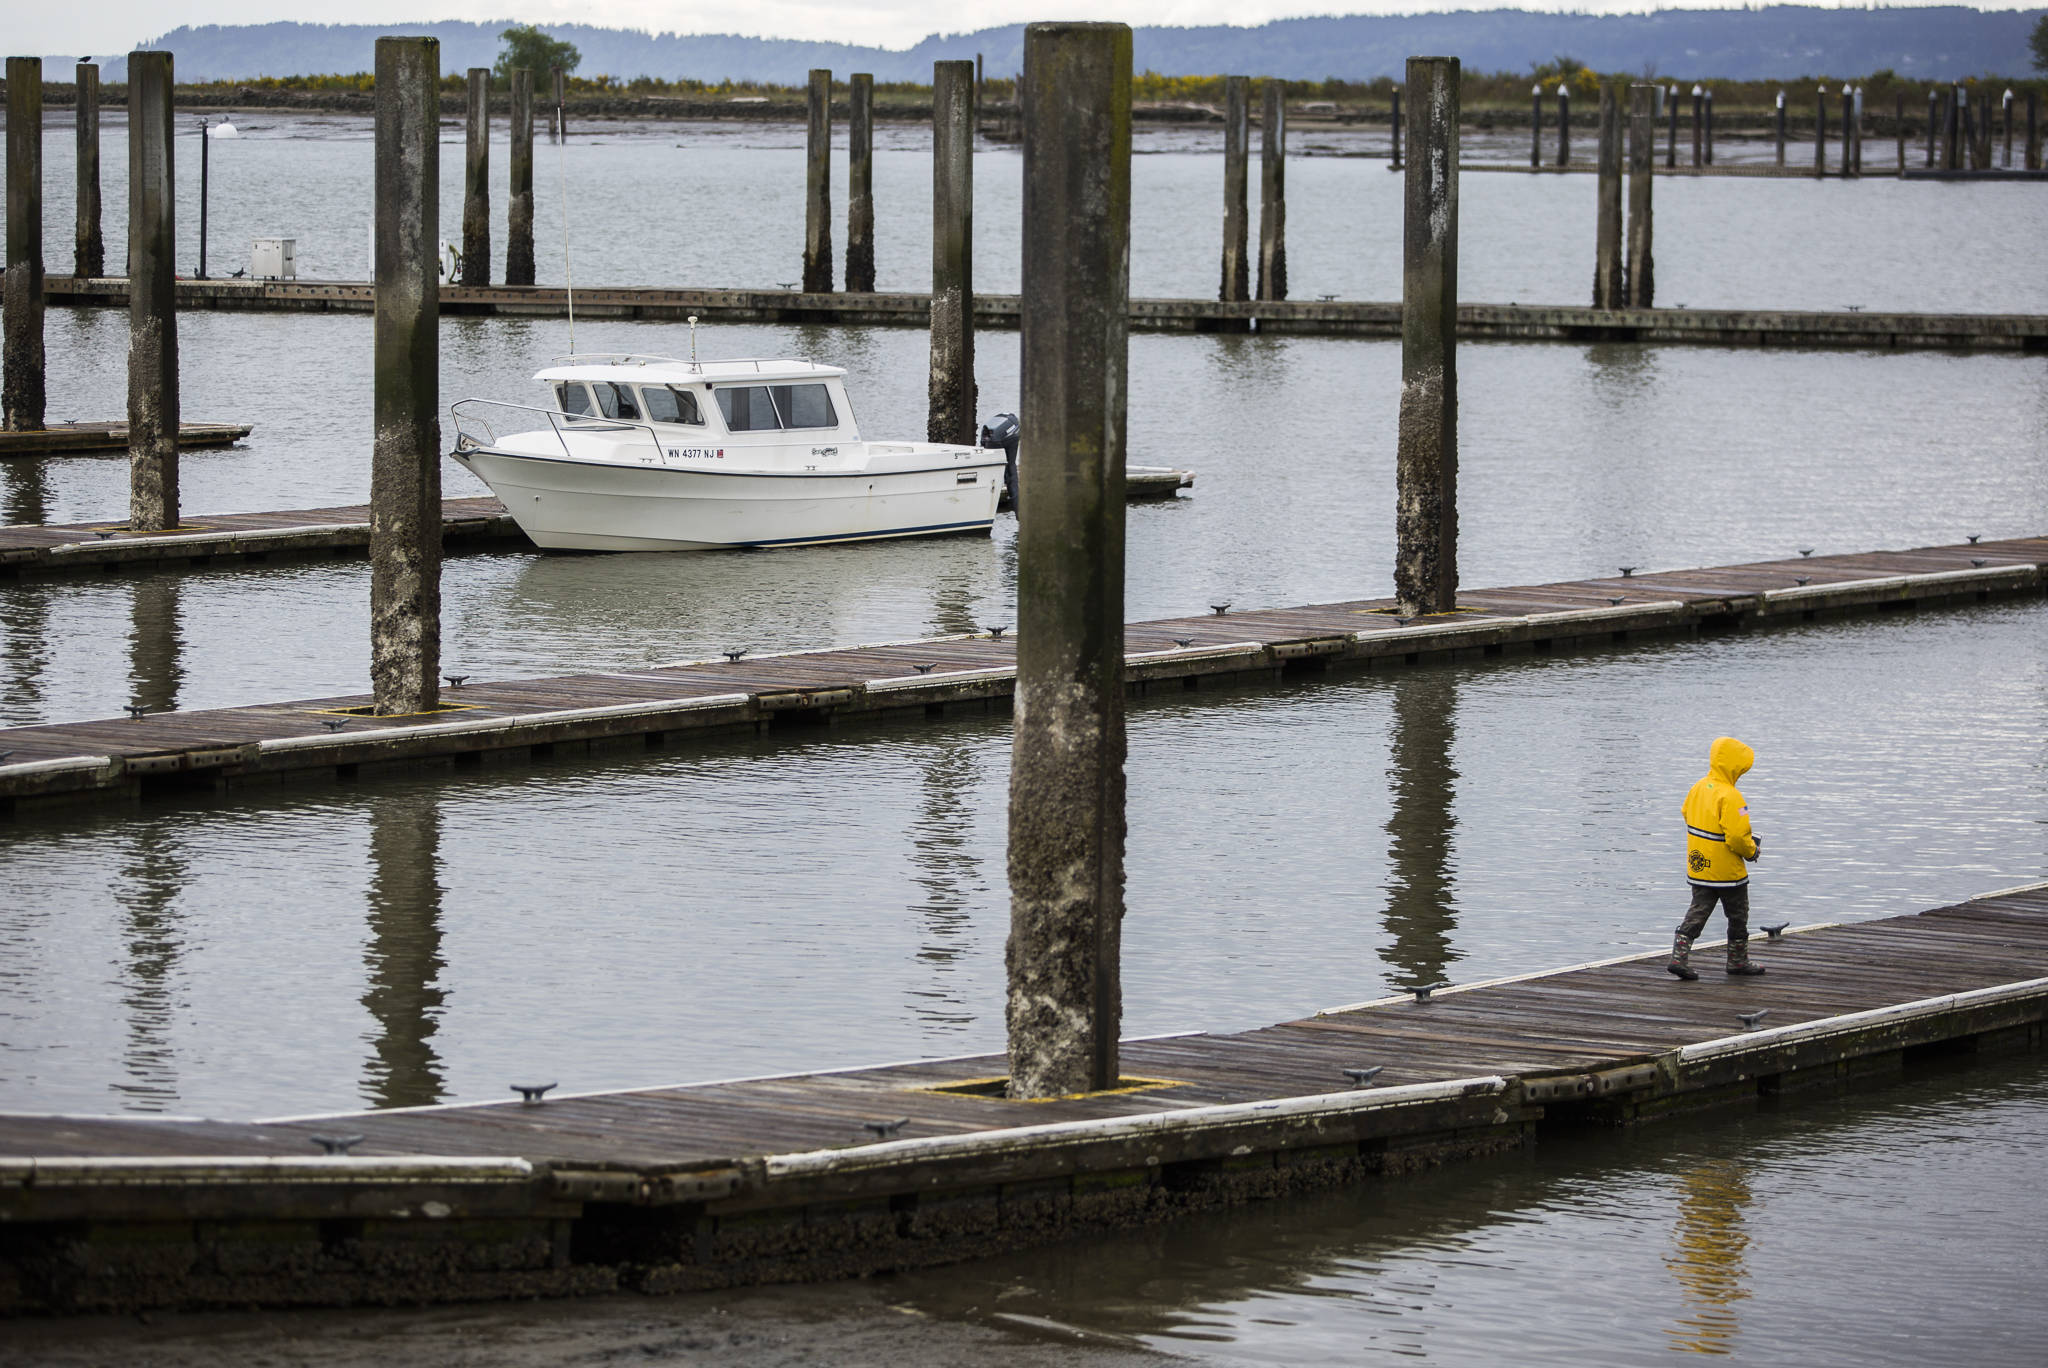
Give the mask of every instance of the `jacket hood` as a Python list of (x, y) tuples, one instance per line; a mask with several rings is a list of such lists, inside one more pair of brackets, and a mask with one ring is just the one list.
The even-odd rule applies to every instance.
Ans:
[(1739, 780), (1754, 765), (1755, 753), (1751, 747), (1737, 739), (1725, 736), (1715, 739), (1710, 748), (1710, 768), (1718, 773), (1725, 774), (1731, 784)]

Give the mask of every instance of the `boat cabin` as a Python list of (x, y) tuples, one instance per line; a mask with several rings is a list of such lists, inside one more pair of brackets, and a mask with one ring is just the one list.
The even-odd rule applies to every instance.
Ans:
[(665, 357), (585, 357), (538, 372), (535, 379), (549, 388), (553, 408), (569, 419), (569, 427), (620, 422), (690, 429), (705, 436), (752, 438), (757, 441), (858, 441), (858, 431), (843, 387), (843, 369), (794, 360), (729, 360), (694, 363)]

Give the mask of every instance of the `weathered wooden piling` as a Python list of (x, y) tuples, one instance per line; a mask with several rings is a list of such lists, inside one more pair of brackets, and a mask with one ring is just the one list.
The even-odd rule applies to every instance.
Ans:
[(2029, 170), (2042, 170), (2042, 149), (2038, 111), (2037, 92), (2030, 89), (2026, 95), (2026, 138), (2025, 167)]
[(1897, 147), (1897, 169), (1902, 175), (1907, 168), (1907, 140), (1904, 110), (1904, 95), (1895, 95), (1895, 132)]
[(1855, 105), (1855, 90), (1852, 84), (1845, 83), (1841, 90), (1842, 108), (1841, 155), (1839, 174), (1845, 179), (1854, 177), (1856, 155), (1855, 140), (1858, 123)]
[(1542, 133), (1544, 94), (1541, 82), (1537, 82), (1532, 87), (1532, 122), (1530, 164), (1532, 169), (1540, 169), (1542, 157)]
[(104, 276), (104, 245), (102, 227), (100, 166), (100, 70), (96, 63), (80, 62), (76, 68), (76, 213), (74, 275), (82, 279)]
[(1261, 242), (1257, 299), (1264, 301), (1278, 301), (1287, 299), (1287, 265), (1285, 241), (1286, 198), (1285, 194), (1286, 114), (1284, 82), (1274, 77), (1265, 83), (1262, 117), (1262, 183)]
[[(848, 218), (845, 269), (845, 287), (848, 292), (867, 293), (875, 289), (872, 108), (873, 77), (871, 73), (853, 73), (849, 83), (849, 173)], [(934, 118), (939, 117), (935, 101)]]
[(1704, 165), (1711, 167), (1714, 161), (1714, 146), (1713, 93), (1709, 87), (1704, 93)]
[(1391, 100), (1390, 135), (1390, 169), (1401, 169), (1404, 140), (1402, 118), (1402, 92), (1397, 89), (1392, 93)]
[(832, 291), (832, 247), (830, 227), (831, 72), (825, 69), (814, 69), (809, 72), (807, 120), (806, 231), (801, 288), (809, 294)]
[(1942, 115), (1942, 138), (1941, 165), (1944, 170), (1960, 170), (1962, 164), (1960, 90), (1956, 87), (1952, 87), (1943, 92)]
[(179, 364), (177, 342), (173, 58), (167, 51), (131, 52), (128, 65), (129, 201), (128, 265), (130, 320), (128, 395), (131, 531), (164, 531), (180, 526), (178, 435), (180, 424)]
[(1123, 633), (1125, 427), (1130, 176), (1131, 29), (1121, 24), (1041, 23), (1028, 26), (1020, 96), (1023, 107), (1022, 431), (1016, 686), (1008, 861), (1013, 910), (1007, 948), (1009, 1091), (1014, 1098), (1044, 1098), (1107, 1089), (1119, 1081), (1120, 961), (1125, 823)]
[(1691, 165), (1697, 168), (1703, 166), (1704, 145), (1703, 140), (1704, 88), (1696, 83), (1692, 90), (1691, 136), (1692, 146)]
[(441, 484), (438, 411), (439, 41), (428, 37), (382, 37), (376, 43), (375, 120), (375, 203), (374, 436), (372, 479), (371, 679), (377, 715), (408, 715), (437, 709), (440, 655)]
[(1972, 146), (1972, 168), (1981, 171), (1992, 169), (1993, 161), (1994, 121), (1990, 91), (1985, 91), (1971, 97), (1974, 110)]
[(928, 441), (972, 445), (977, 437), (972, 268), (973, 152), (976, 118), (973, 63), (962, 59), (934, 62), (933, 103), (933, 200)]
[(514, 68), (510, 74), (510, 124), (508, 208), (508, 228), (505, 275), (506, 285), (531, 285), (535, 283), (533, 176), (533, 75), (529, 68)]
[(1932, 169), (1937, 165), (1938, 147), (1940, 139), (1941, 115), (1941, 101), (1939, 92), (1931, 89), (1928, 94), (1928, 109), (1926, 135), (1925, 167)]
[(1653, 87), (1660, 92), (1660, 99), (1664, 100), (1668, 115), (1668, 132), (1665, 164), (1668, 169), (1674, 169), (1676, 165), (1678, 134), (1678, 87), (1674, 84), (1668, 88), (1668, 93), (1663, 86)]
[(1598, 113), (1596, 268), (1593, 290), (1593, 308), (1617, 309), (1625, 306), (1624, 237), (1622, 175), (1622, 113), (1615, 87), (1604, 83), (1600, 87)]
[(1782, 90), (1776, 94), (1775, 109), (1775, 164), (1782, 168), (1785, 164), (1786, 140), (1786, 98)]
[(1656, 86), (1637, 84), (1629, 88), (1630, 104), (1628, 128), (1629, 198), (1625, 297), (1628, 307), (1647, 309), (1654, 306), (1653, 233), (1653, 200)]
[(491, 249), (489, 163), (489, 68), (475, 67), (467, 71), (466, 98), (466, 145), (462, 259), (460, 281), (465, 286), (490, 285)]
[(1560, 168), (1568, 166), (1570, 159), (1570, 95), (1568, 85), (1561, 81), (1557, 89), (1558, 113), (1558, 139), (1557, 164)]
[(35, 431), (45, 427), (45, 381), (42, 217), (42, 70), (40, 57), (7, 58), (7, 179), (6, 268), (0, 301), (0, 405), (6, 430)]
[(2009, 88), (2004, 91), (2002, 102), (2002, 129), (2003, 135), (2002, 168), (2011, 169), (2013, 161), (2014, 106), (2015, 93)]
[(1818, 87), (1816, 91), (1816, 119), (1814, 176), (1818, 178), (1825, 176), (1827, 132), (1827, 93), (1825, 87)]
[(1225, 80), (1224, 145), (1224, 214), (1219, 299), (1225, 303), (1250, 299), (1248, 201), (1249, 111), (1249, 77), (1228, 75)]
[(1416, 98), (1410, 126), (1404, 205), (1402, 380), (1398, 422), (1395, 593), (1404, 614), (1417, 615), (1452, 611), (1457, 589), (1457, 433), (1456, 338), (1460, 61), (1454, 57), (1411, 57), (1407, 63), (1405, 85)]

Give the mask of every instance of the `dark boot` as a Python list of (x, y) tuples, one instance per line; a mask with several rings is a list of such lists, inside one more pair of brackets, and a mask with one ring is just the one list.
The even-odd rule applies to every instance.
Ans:
[(1685, 935), (1681, 932), (1674, 935), (1672, 955), (1666, 967), (1671, 974), (1684, 981), (1696, 981), (1700, 975), (1690, 967), (1689, 959), (1694, 938)]
[(1748, 953), (1748, 942), (1746, 938), (1740, 940), (1730, 939), (1727, 945), (1726, 973), (1731, 976), (1752, 976), (1761, 975), (1766, 972), (1765, 968), (1750, 961)]

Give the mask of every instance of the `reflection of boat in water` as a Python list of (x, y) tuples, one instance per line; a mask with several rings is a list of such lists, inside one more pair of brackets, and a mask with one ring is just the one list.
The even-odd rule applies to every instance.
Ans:
[(451, 457), (484, 480), (535, 544), (546, 548), (633, 551), (797, 545), (990, 531), (1004, 483), (1005, 451), (972, 446), (862, 440), (844, 391), (843, 370), (799, 360), (683, 361), (664, 357), (606, 354), (568, 358), (535, 376), (553, 391), (551, 409), (468, 398), (451, 406), (458, 437)]

